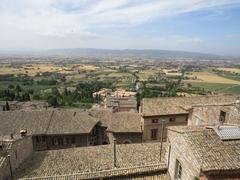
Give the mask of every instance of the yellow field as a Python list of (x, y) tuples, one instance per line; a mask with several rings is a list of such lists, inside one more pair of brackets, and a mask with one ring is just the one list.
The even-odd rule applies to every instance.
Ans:
[(67, 67), (62, 67), (51, 64), (32, 64), (30, 65), (24, 65), (19, 68), (9, 67), (0, 67), (0, 74), (15, 74), (13, 75), (22, 74), (26, 74), (30, 76), (34, 76), (38, 73), (51, 72), (57, 72), (63, 74), (69, 74), (78, 73), (78, 70), (91, 71), (93, 71), (98, 69), (100, 68), (92, 65), (81, 65), (75, 68)]
[(0, 67), (0, 74), (26, 74), (30, 76), (34, 76), (38, 73), (49, 72), (54, 72), (61, 71), (61, 73), (63, 69), (60, 67), (50, 64), (33, 64), (30, 66), (26, 66), (28, 65), (23, 66), (20, 68), (4, 67)]
[(240, 73), (240, 69), (234, 68), (217, 68), (217, 70), (227, 71), (231, 72)]
[(240, 84), (240, 81), (233, 80), (225, 78), (218, 76), (215, 74), (207, 72), (193, 72), (192, 75), (188, 75), (188, 77), (197, 77), (197, 79), (195, 80), (184, 80), (184, 82), (200, 82), (211, 83), (215, 83), (232, 84)]
[(114, 72), (112, 73), (111, 73), (107, 76), (112, 77), (122, 77), (131, 76), (131, 74), (127, 73), (120, 73)]
[(77, 67), (74, 69), (79, 70), (90, 71), (94, 71), (99, 69), (100, 68), (93, 65), (81, 65)]
[(154, 75), (157, 71), (151, 70), (143, 70), (138, 73), (139, 79), (141, 81), (147, 81), (149, 77)]

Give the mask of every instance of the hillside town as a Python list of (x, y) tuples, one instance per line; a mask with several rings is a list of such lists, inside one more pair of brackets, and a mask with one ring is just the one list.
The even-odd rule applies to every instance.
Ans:
[[(173, 97), (143, 98), (138, 106), (135, 94), (122, 95), (108, 91), (100, 103), (90, 109), (65, 109), (49, 107), (45, 102), (9, 103), (10, 110), (0, 111), (0, 179), (38, 179), (42, 180), (59, 179), (127, 179), (180, 179), (184, 180), (197, 179), (201, 180), (224, 179), (240, 179), (240, 97), (236, 95), (217, 95), (186, 97)], [(5, 106), (3, 101), (2, 106)]]

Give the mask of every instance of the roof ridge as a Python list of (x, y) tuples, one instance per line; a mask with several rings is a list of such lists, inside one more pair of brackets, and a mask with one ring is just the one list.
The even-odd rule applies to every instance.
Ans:
[(53, 118), (54, 110), (53, 110), (50, 117), (46, 130), (45, 133), (46, 135), (48, 131)]

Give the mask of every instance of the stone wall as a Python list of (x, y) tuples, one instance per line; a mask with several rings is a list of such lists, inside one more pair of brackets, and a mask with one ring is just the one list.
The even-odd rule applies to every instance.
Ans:
[(0, 179), (3, 180), (9, 176), (10, 174), (10, 169), (8, 163), (9, 165), (7, 158), (5, 157), (1, 159), (0, 160)]
[(5, 156), (3, 160), (0, 165), (0, 179), (4, 179), (10, 176), (10, 167), (9, 160), (7, 156), (8, 155), (10, 155), (10, 158), (11, 168), (14, 173), (15, 168), (16, 169), (20, 166), (22, 162), (26, 160), (33, 152), (32, 138), (29, 136), (25, 136), (25, 137), (15, 140), (6, 141), (6, 143), (10, 145), (10, 149), (7, 149)]
[(196, 159), (193, 155), (189, 149), (190, 149), (187, 145), (187, 144), (183, 137), (184, 135), (179, 133), (168, 130), (168, 146), (166, 155), (168, 166), (168, 172), (172, 180), (173, 178), (174, 180), (175, 170), (176, 161), (177, 159), (180, 163), (182, 167), (182, 178), (180, 178), (185, 180), (190, 179), (194, 179), (194, 177), (199, 177), (200, 171), (200, 166)]

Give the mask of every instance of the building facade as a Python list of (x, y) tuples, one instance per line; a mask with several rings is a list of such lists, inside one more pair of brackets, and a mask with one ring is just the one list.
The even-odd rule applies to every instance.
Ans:
[(240, 179), (240, 158), (239, 154), (240, 144), (240, 128), (237, 126), (214, 126), (210, 127), (200, 126), (177, 126), (173, 127), (168, 127), (168, 146), (166, 155), (168, 167), (168, 172), (172, 180), (173, 179), (190, 179), (213, 180), (233, 180)]
[[(145, 142), (160, 141), (161, 139), (162, 134), (163, 136), (163, 140), (165, 141), (167, 137), (167, 127), (172, 126), (180, 126), (187, 125), (188, 123), (188, 115), (187, 113), (185, 114), (174, 114), (168, 115), (150, 116), (143, 116), (142, 119), (144, 125), (143, 128), (143, 141)], [(163, 128), (163, 133), (162, 131)]]

